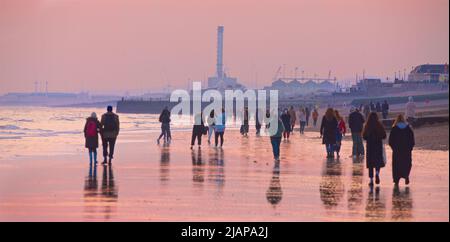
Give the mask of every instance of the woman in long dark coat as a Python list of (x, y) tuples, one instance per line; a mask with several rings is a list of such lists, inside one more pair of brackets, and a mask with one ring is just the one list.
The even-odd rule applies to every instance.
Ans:
[(383, 154), (383, 140), (386, 139), (386, 132), (383, 125), (379, 120), (379, 118), (376, 112), (371, 112), (365, 125), (363, 131), (363, 139), (367, 141), (366, 148), (366, 156), (367, 168), (369, 169), (369, 173), (370, 181), (369, 185), (373, 186), (374, 169), (376, 173), (375, 183), (380, 185), (380, 178), (379, 176), (381, 168), (385, 167), (385, 164)]
[(415, 144), (414, 134), (412, 130), (405, 120), (404, 116), (400, 114), (395, 121), (391, 130), (389, 138), (389, 144), (393, 151), (392, 158), (392, 165), (393, 181), (397, 186), (401, 178), (405, 178), (405, 184), (408, 185), (410, 181), (409, 182), (409, 177), (412, 166), (412, 151)]
[(320, 134), (323, 139), (321, 143), (325, 144), (327, 153), (327, 158), (333, 158), (334, 156), (334, 147), (336, 144), (336, 134), (338, 126), (338, 122), (335, 116), (335, 112), (332, 108), (328, 108), (322, 120), (322, 121), (320, 129)]
[(97, 150), (99, 143), (98, 141), (99, 135), (101, 131), (101, 125), (99, 121), (95, 112), (93, 113), (92, 113), (90, 117), (86, 119), (86, 121), (84, 129), (85, 142), (85, 146), (89, 151), (90, 165), (94, 161), (96, 165), (97, 163)]
[(290, 135), (291, 131), (291, 117), (287, 108), (283, 112), (283, 113), (280, 118), (285, 128), (283, 134), (284, 139), (287, 140), (285, 139), (289, 140)]

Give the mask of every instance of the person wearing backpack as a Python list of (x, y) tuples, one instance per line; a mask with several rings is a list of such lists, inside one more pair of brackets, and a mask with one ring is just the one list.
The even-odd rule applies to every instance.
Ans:
[(86, 122), (84, 128), (85, 146), (89, 151), (90, 164), (91, 166), (94, 160), (95, 166), (97, 163), (97, 159), (98, 137), (101, 130), (101, 125), (99, 121), (95, 112), (93, 113), (92, 113), (90, 117), (86, 119)]
[[(107, 113), (103, 114), (101, 120), (102, 139), (103, 147), (103, 152), (104, 160), (102, 164), (105, 165), (107, 164), (107, 159), (109, 156), (109, 164), (111, 164), (114, 155), (114, 151), (116, 140), (119, 134), (120, 127), (119, 116), (113, 112), (113, 107), (108, 105), (107, 109)], [(109, 153), (108, 150), (108, 145), (109, 147)]]

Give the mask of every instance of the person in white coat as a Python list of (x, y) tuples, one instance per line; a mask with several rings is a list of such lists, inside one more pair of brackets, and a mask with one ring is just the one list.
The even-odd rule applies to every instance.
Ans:
[(300, 134), (304, 134), (304, 132), (307, 120), (306, 117), (306, 112), (304, 108), (301, 108), (299, 113), (299, 117), (298, 117), (300, 124)]

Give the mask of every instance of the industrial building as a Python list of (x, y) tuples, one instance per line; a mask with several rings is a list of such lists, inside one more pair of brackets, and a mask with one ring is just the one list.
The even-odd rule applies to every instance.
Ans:
[(227, 76), (224, 70), (223, 57), (224, 35), (224, 26), (218, 26), (217, 31), (217, 52), (216, 71), (216, 75), (208, 78), (208, 89), (215, 89), (221, 91), (228, 89), (245, 89), (244, 85), (239, 84), (237, 78)]

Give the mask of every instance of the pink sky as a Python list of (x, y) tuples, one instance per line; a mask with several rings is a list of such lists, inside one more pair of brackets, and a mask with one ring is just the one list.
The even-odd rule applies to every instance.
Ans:
[(51, 91), (78, 91), (82, 89), (98, 93), (146, 90), (160, 90), (169, 82), (173, 86), (186, 88), (188, 80), (203, 80), (215, 73), (216, 25), (225, 25), (224, 62), (229, 75), (236, 76), (246, 85), (253, 87), (257, 81), (259, 87), (270, 84), (278, 66), (285, 64), (287, 74), (297, 66), (308, 75), (327, 76), (329, 70), (339, 79), (354, 79), (355, 74), (365, 69), (368, 76), (393, 77), (394, 72), (423, 63), (446, 63), (449, 59), (449, 0), (443, 0), (146, 0), (0, 0), (0, 93), (15, 91), (32, 91), (34, 81), (49, 81)]

